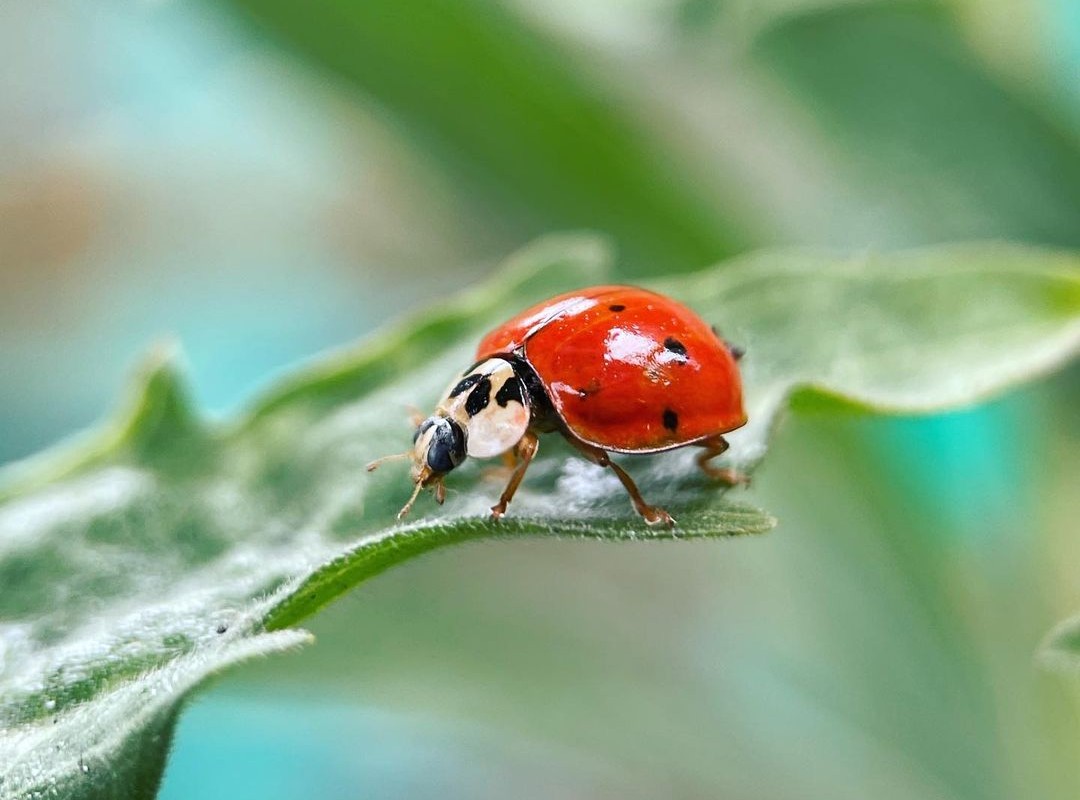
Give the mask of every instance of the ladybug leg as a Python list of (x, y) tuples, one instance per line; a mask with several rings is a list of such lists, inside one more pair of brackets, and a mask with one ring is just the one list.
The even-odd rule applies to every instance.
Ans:
[(397, 519), (400, 520), (407, 516), (416, 500), (423, 486), (422, 482), (416, 482), (413, 493), (397, 515)]
[(517, 465), (517, 459), (513, 450), (505, 452), (502, 456), (502, 465), (489, 467), (485, 468), (481, 473), (483, 480), (500, 481), (505, 481), (509, 479)]
[(531, 431), (527, 431), (515, 447), (514, 452), (518, 459), (517, 464), (497, 504), (491, 508), (492, 518), (497, 520), (505, 514), (508, 504), (512, 499), (523, 478), (526, 471), (538, 448), (538, 436)]
[(729, 447), (729, 443), (720, 435), (705, 440), (699, 444), (706, 449), (696, 457), (696, 464), (707, 476), (728, 486), (733, 486), (739, 484), (747, 485), (751, 482), (748, 476), (734, 469), (717, 467), (708, 462), (724, 453)]
[(642, 516), (648, 525), (665, 525), (669, 527), (674, 526), (675, 521), (666, 510), (646, 503), (632, 479), (620, 466), (607, 459), (606, 466), (613, 470), (626, 489), (637, 513)]
[(635, 510), (645, 521), (649, 525), (659, 525), (674, 526), (675, 521), (668, 512), (661, 508), (647, 504), (630, 475), (617, 464), (611, 460), (609, 454), (602, 450), (571, 439), (571, 443), (592, 461), (601, 466), (610, 468), (616, 475), (628, 493)]

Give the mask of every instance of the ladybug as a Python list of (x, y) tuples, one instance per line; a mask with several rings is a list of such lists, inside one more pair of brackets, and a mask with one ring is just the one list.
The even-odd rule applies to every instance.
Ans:
[(444, 477), (469, 456), (480, 458), (501, 456), (513, 470), (498, 503), (490, 509), (493, 519), (502, 517), (537, 451), (539, 433), (558, 431), (591, 462), (611, 469), (623, 484), (637, 513), (650, 525), (675, 524), (666, 510), (647, 504), (629, 475), (610, 458), (610, 453), (651, 454), (691, 445), (703, 448), (696, 462), (707, 475), (730, 485), (746, 480), (735, 472), (708, 463), (728, 449), (723, 434), (746, 424), (737, 361), (743, 353), (719, 337), (716, 331), (685, 306), (660, 294), (631, 286), (598, 286), (560, 295), (525, 310), (486, 335), (477, 347), (475, 363), (452, 382), (431, 416), (417, 421), (412, 451), (372, 462), (369, 471), (386, 459), (411, 457), (414, 492), (397, 517), (406, 515), (422, 489), (430, 487), (440, 505), (445, 497)]

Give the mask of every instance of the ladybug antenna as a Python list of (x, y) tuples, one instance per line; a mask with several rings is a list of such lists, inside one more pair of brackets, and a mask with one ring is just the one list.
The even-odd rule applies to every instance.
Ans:
[(417, 498), (423, 486), (423, 482), (419, 481), (415, 485), (414, 491), (407, 502), (402, 508), (397, 515), (397, 519), (402, 519), (408, 514)]
[(376, 470), (383, 462), (408, 458), (413, 454), (410, 452), (405, 452), (403, 453), (388, 455), (369, 462), (366, 466), (366, 471), (370, 472)]
[(745, 348), (735, 344), (727, 340), (724, 340), (724, 344), (734, 360), (739, 361), (745, 354)]
[(411, 404), (405, 407), (409, 414), (409, 419), (413, 426), (413, 427), (417, 427), (421, 424), (425, 417), (419, 408)]

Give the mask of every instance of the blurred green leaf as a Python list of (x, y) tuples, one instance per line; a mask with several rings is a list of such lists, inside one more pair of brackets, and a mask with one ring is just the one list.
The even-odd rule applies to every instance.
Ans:
[(944, 4), (929, 2), (873, 2), (839, 4), (783, 16), (754, 44), (753, 57), (791, 90), (791, 99), (815, 117), (824, 130), (823, 145), (834, 149), (833, 158), (861, 182), (883, 211), (909, 221), (919, 241), (1000, 237), (1075, 248), (1080, 240), (1080, 141), (1068, 125), (1017, 87), (1006, 86), (991, 75), (965, 41)]
[(301, 5), (283, 0), (226, 0), (228, 4), (317, 69), (329, 71), (385, 108), (416, 147), (432, 156), (460, 188), (459, 196), (481, 198), (489, 226), (505, 226), (507, 237), (515, 241), (557, 228), (594, 228), (610, 232), (619, 246), (626, 274), (654, 274), (661, 269), (685, 271), (745, 249), (749, 239), (744, 228), (733, 221), (737, 208), (720, 209), (695, 180), (694, 167), (650, 141), (613, 86), (606, 86), (567, 44), (540, 32), (504, 5), (486, 0), (319, 0)]
[[(168, 361), (158, 357), (146, 370), (129, 411), (105, 432), (25, 465), (6, 477), (0, 508), (0, 791), (6, 798), (44, 790), (73, 797), (153, 794), (180, 701), (207, 676), (243, 659), (300, 645), (307, 634), (286, 629), (356, 584), (399, 562), (440, 546), (487, 537), (551, 536), (632, 539), (709, 537), (761, 532), (773, 525), (770, 516), (706, 489), (685, 451), (657, 457), (633, 469), (647, 497), (672, 509), (681, 523), (673, 530), (651, 531), (633, 515), (618, 485), (549, 438), (507, 520), (491, 524), (484, 514), (499, 487), (485, 483), (480, 466), (468, 463), (455, 474), (446, 506), (421, 505), (416, 523), (397, 525), (393, 517), (409, 488), (399, 469), (364, 475), (367, 460), (408, 442), (404, 405), (433, 400), (459, 365), (469, 362), (477, 335), (515, 308), (563, 289), (605, 279), (606, 247), (590, 237), (545, 238), (520, 254), (492, 281), (397, 329), (284, 380), (233, 425), (208, 425), (194, 416)], [(732, 436), (734, 459), (750, 468), (762, 455), (775, 417), (795, 387), (876, 410), (923, 411), (976, 400), (1063, 362), (1080, 339), (1080, 279), (1075, 256), (998, 245), (958, 247), (875, 258), (768, 252), (659, 286), (688, 302), (749, 350), (744, 371), (751, 424)]]
[(1043, 664), (1050, 668), (1073, 673), (1080, 673), (1080, 614), (1061, 622), (1048, 634), (1040, 649), (1039, 657)]

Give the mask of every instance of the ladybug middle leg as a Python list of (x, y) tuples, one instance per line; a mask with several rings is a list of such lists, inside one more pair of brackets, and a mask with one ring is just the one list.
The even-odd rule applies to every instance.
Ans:
[(523, 478), (526, 471), (538, 448), (538, 436), (531, 431), (527, 431), (515, 447), (513, 451), (518, 460), (517, 464), (497, 504), (491, 508), (492, 518), (497, 520), (505, 514), (507, 506), (512, 499)]
[(739, 484), (748, 485), (750, 481), (748, 476), (734, 469), (717, 467), (709, 463), (712, 459), (721, 455), (729, 448), (729, 444), (720, 434), (700, 442), (700, 446), (706, 449), (696, 457), (696, 464), (707, 476), (728, 486), (733, 486)]
[(659, 525), (674, 526), (675, 520), (666, 510), (646, 503), (636, 485), (627, 472), (609, 458), (608, 452), (568, 437), (566, 438), (590, 460), (601, 466), (610, 468), (616, 475), (627, 491), (636, 512), (650, 525)]

